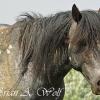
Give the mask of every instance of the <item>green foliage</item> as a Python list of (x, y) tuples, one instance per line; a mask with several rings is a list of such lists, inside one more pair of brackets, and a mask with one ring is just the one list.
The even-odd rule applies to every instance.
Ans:
[(85, 80), (81, 73), (74, 70), (72, 70), (72, 72), (71, 70), (65, 78), (65, 86), (66, 90), (65, 91), (65, 95), (64, 100), (100, 100), (100, 96), (97, 96), (93, 94), (92, 93), (90, 85), (87, 83), (86, 78)]

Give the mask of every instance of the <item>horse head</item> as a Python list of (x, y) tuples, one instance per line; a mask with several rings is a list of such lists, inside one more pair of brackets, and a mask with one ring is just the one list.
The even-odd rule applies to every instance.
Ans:
[(72, 8), (72, 23), (69, 34), (69, 49), (68, 47), (70, 61), (73, 66), (73, 68), (81, 72), (85, 77), (91, 85), (93, 93), (98, 95), (99, 93), (100, 95), (100, 15), (94, 11), (84, 11), (80, 12), (78, 8), (77, 8), (75, 4), (74, 4)]

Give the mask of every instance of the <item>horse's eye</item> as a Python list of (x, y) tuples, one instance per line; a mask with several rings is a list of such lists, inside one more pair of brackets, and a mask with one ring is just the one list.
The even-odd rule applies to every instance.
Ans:
[(84, 41), (80, 41), (79, 44), (80, 46), (85, 47), (86, 46), (86, 42), (83, 40)]
[(82, 41), (79, 41), (78, 44), (77, 53), (80, 53), (84, 51), (87, 44), (86, 43), (83, 39)]

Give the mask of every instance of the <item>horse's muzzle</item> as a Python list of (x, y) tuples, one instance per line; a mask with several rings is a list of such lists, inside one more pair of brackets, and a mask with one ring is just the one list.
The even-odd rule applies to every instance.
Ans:
[(92, 93), (96, 95), (100, 95), (100, 88), (96, 87), (91, 87), (92, 91)]

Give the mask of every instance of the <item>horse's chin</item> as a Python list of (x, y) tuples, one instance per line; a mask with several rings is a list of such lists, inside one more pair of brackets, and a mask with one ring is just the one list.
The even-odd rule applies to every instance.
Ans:
[(98, 89), (92, 88), (91, 86), (92, 92), (92, 93), (96, 95), (100, 95), (100, 90)]
[(100, 92), (94, 91), (91, 92), (96, 95), (100, 95)]

